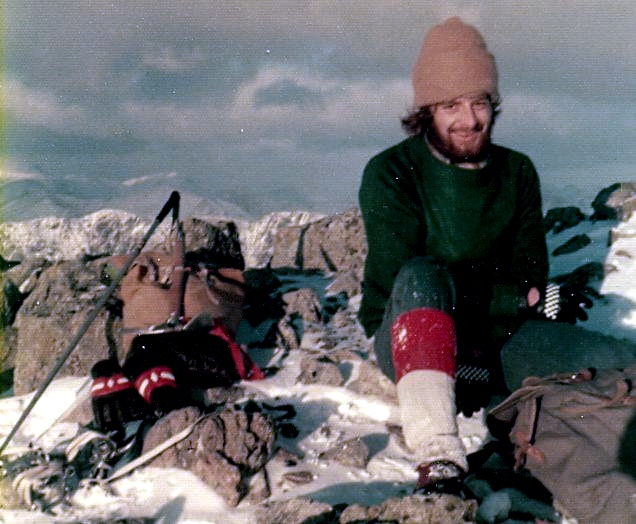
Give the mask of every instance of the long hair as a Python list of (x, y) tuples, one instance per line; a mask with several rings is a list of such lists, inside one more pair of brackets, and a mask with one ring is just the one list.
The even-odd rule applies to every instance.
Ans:
[[(425, 136), (433, 120), (433, 105), (428, 106), (424, 106), (414, 109), (401, 119), (401, 126), (408, 136)], [(500, 100), (489, 96), (488, 98), (491, 104), (493, 113), (491, 126), (493, 125), (500, 112)]]
[(432, 122), (433, 117), (432, 112), (432, 106), (423, 106), (409, 112), (408, 114), (401, 119), (401, 126), (408, 136), (425, 136)]

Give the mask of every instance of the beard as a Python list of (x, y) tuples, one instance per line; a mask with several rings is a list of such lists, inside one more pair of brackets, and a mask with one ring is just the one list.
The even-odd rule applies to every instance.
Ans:
[(478, 133), (474, 140), (462, 142), (455, 134), (455, 130), (442, 134), (433, 122), (432, 122), (427, 131), (426, 136), (430, 144), (444, 157), (452, 164), (471, 163), (478, 163), (486, 160), (490, 150), (491, 142), (491, 126), (484, 132), (484, 127), (479, 125), (469, 131)]

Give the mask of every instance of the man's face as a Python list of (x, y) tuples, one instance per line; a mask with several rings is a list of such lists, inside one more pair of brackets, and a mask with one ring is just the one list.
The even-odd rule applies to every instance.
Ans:
[(428, 138), (435, 148), (453, 163), (464, 163), (477, 162), (484, 159), (489, 145), (493, 120), (493, 109), (488, 95), (460, 96), (452, 101), (437, 104), (432, 107), (433, 121), (428, 133)]

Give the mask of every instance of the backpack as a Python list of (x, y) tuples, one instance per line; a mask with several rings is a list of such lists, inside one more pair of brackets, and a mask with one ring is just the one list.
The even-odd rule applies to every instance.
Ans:
[(630, 423), (636, 404), (636, 393), (632, 390), (636, 381), (636, 366), (623, 370), (604, 370), (586, 369), (576, 373), (552, 375), (544, 378), (530, 377), (525, 379), (522, 386), (489, 412), (496, 421), (510, 424), (509, 436), (515, 448), (516, 467), (526, 467), (555, 497), (555, 505), (582, 524), (636, 523), (636, 469), (634, 445), (636, 438), (634, 423)]
[[(125, 351), (129, 350), (133, 338), (139, 334), (178, 329), (196, 319), (222, 323), (231, 334), (235, 333), (242, 316), (242, 309), (245, 293), (245, 283), (242, 270), (235, 268), (220, 268), (201, 263), (194, 256), (189, 256), (187, 268), (182, 225), (178, 223), (176, 231), (172, 231), (166, 249), (145, 250), (136, 258), (127, 274), (122, 279), (119, 290), (119, 297), (123, 302), (122, 317), (123, 322), (122, 343)], [(118, 270), (127, 256), (110, 257), (110, 265)]]
[[(135, 258), (126, 274), (120, 281), (117, 305), (109, 309), (109, 314), (122, 316), (121, 351), (112, 332), (113, 321), (107, 323), (107, 338), (109, 342), (109, 358), (96, 363), (91, 370), (92, 382), (91, 397), (95, 423), (99, 430), (122, 432), (127, 422), (146, 417), (149, 413), (161, 416), (170, 411), (192, 404), (195, 390), (229, 386), (242, 379), (255, 380), (264, 378), (264, 374), (234, 338), (242, 314), (245, 286), (242, 269), (217, 267), (201, 250), (185, 254), (185, 237), (182, 224), (173, 216), (173, 225), (164, 248), (143, 251)], [(129, 257), (115, 256), (108, 259), (109, 268), (118, 270)]]

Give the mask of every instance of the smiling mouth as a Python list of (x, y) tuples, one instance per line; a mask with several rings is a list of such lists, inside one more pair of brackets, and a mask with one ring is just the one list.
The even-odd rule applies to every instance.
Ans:
[(454, 135), (458, 138), (463, 141), (473, 141), (477, 139), (481, 136), (480, 132), (473, 131), (469, 132), (459, 131), (458, 132), (454, 132)]

